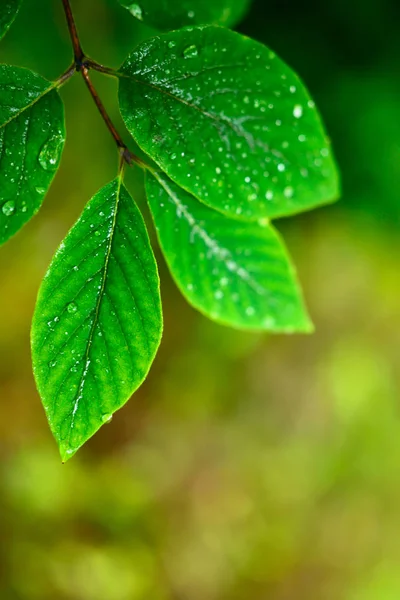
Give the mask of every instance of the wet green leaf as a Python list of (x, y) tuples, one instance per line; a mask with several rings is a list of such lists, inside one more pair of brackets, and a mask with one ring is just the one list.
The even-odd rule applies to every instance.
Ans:
[(17, 15), (21, 4), (22, 0), (1, 0), (0, 13), (0, 39), (4, 36), (13, 22)]
[(32, 72), (22, 68), (0, 65), (0, 244), (6, 241), (37, 213), (58, 168), (65, 140), (64, 108), (58, 93), (53, 84)]
[(39, 295), (32, 326), (32, 350), (34, 371), (39, 392), (53, 433), (59, 445), (63, 460), (67, 460), (105, 423), (109, 422), (114, 412), (122, 407), (146, 377), (159, 345), (162, 331), (162, 319), (157, 268), (141, 214), (128, 193), (118, 179), (106, 186), (89, 202), (82, 215), (59, 248), (44, 279)]
[(202, 27), (182, 30), (154, 38), (138, 47), (128, 58), (121, 69), (120, 88), (120, 108), (127, 127), (138, 143), (171, 179), (208, 205), (225, 213), (247, 219), (283, 216), (299, 212), (336, 199), (338, 195), (338, 178), (334, 160), (317, 111), (302, 83), (292, 70), (263, 45), (224, 28)]
[(170, 181), (164, 174), (155, 173), (154, 177), (149, 175), (146, 182), (147, 195), (164, 255), (177, 285), (191, 304), (213, 320), (235, 327), (249, 329), (262, 329), (274, 332), (308, 332), (313, 329), (304, 306), (294, 270), (282, 241), (271, 225), (230, 219), (218, 212), (209, 208)]
[(189, 25), (200, 25), (209, 24), (222, 25), (227, 27), (231, 27), (238, 23), (243, 17), (250, 3), (250, 0), (181, 0), (172, 2), (169, 0), (138, 0), (134, 3), (129, 0), (120, 0), (120, 3), (131, 12), (134, 17), (157, 29), (165, 31), (176, 29)]

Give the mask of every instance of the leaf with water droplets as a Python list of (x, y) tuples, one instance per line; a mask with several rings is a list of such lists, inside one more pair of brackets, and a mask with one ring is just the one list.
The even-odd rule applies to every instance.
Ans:
[(162, 0), (138, 0), (134, 2), (130, 0), (120, 0), (121, 4), (137, 19), (158, 30), (166, 31), (192, 25), (212, 24), (232, 27), (238, 23), (244, 16), (252, 0), (182, 0), (178, 1)]
[(60, 97), (53, 84), (32, 72), (23, 68), (0, 65), (0, 244), (5, 242), (13, 235), (37, 213), (58, 168), (65, 140), (64, 108)]
[(281, 239), (272, 226), (267, 223), (246, 222), (228, 218), (217, 211), (209, 208), (180, 188), (160, 172), (147, 177), (146, 191), (163, 253), (178, 287), (192, 305), (212, 319), (230, 326), (246, 329), (259, 329), (275, 332), (312, 332), (312, 325), (307, 314), (293, 267)]
[(140, 45), (127, 59), (120, 71), (120, 109), (127, 127), (139, 145), (173, 181), (208, 205), (224, 213), (245, 219), (274, 218), (300, 212), (337, 199), (339, 191), (338, 176), (333, 156), (318, 113), (311, 98), (296, 74), (265, 46), (231, 31), (214, 27), (198, 27), (174, 32), (154, 38)]
[(146, 377), (159, 345), (162, 331), (162, 320), (157, 267), (142, 217), (133, 200), (118, 179), (106, 186), (91, 200), (57, 252), (41, 286), (32, 325), (32, 353), (35, 378), (51, 429), (58, 443), (63, 460), (70, 458), (104, 423), (109, 422), (113, 413), (122, 407)]
[(23, 0), (1, 0), (0, 13), (0, 39), (4, 36), (13, 22), (17, 15), (20, 8), (21, 2)]

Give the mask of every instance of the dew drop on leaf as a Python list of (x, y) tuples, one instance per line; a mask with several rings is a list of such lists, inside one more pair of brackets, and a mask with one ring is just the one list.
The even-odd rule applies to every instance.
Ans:
[(63, 147), (64, 139), (60, 136), (52, 136), (43, 146), (41, 150), (38, 158), (40, 166), (46, 171), (55, 170), (59, 161), (60, 155)]
[(198, 50), (196, 46), (194, 45), (192, 45), (188, 47), (183, 51), (184, 58), (193, 58), (197, 56), (198, 56)]
[(303, 107), (300, 105), (295, 105), (293, 112), (294, 117), (297, 118), (301, 118), (303, 114)]
[(290, 186), (287, 186), (284, 190), (284, 196), (287, 198), (292, 198), (294, 194), (294, 188)]
[(69, 304), (68, 303), (67, 310), (69, 314), (75, 314), (78, 310), (78, 306), (74, 303), (73, 302)]
[(138, 4), (134, 3), (127, 7), (130, 13), (136, 18), (140, 20), (143, 20), (143, 13), (142, 9)]
[(14, 214), (15, 210), (15, 202), (10, 200), (11, 201), (6, 202), (2, 207), (2, 213), (6, 216), (10, 216)]
[(104, 424), (108, 424), (111, 423), (112, 419), (113, 419), (113, 415), (111, 414), (106, 414), (102, 415), (102, 421)]

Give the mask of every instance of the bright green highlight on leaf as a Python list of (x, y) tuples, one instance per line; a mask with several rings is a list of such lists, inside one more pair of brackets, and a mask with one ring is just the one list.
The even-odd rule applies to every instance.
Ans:
[(58, 93), (50, 82), (30, 71), (22, 68), (0, 65), (0, 244), (5, 242), (21, 228), (38, 210), (58, 168), (65, 140), (65, 129), (63, 105)]
[(21, 0), (1, 0), (0, 11), (0, 39), (4, 36), (13, 22), (17, 15), (21, 4)]
[(212, 24), (233, 27), (242, 19), (250, 3), (250, 0), (141, 0), (134, 2), (127, 0), (120, 0), (121, 4), (130, 11), (134, 17), (157, 29), (166, 31), (183, 27), (189, 25), (197, 25)]
[(162, 331), (162, 319), (157, 268), (142, 217), (132, 198), (118, 179), (105, 187), (91, 200), (57, 252), (46, 275), (40, 290), (32, 326), (32, 352), (35, 377), (51, 429), (57, 441), (64, 461), (71, 457), (102, 425), (110, 420), (114, 412), (122, 407), (144, 380), (152, 363), (160, 342)]
[(191, 304), (212, 319), (230, 326), (248, 329), (261, 329), (273, 332), (312, 332), (312, 326), (304, 306), (296, 276), (282, 241), (272, 226), (267, 223), (263, 225), (231, 219), (214, 210), (207, 207), (177, 186), (161, 173), (147, 176), (146, 187), (148, 198), (162, 249), (172, 274), (181, 291)]
[(171, 179), (208, 205), (220, 211), (246, 219), (271, 218), (293, 214), (336, 199), (339, 192), (338, 177), (332, 153), (317, 111), (305, 88), (293, 71), (263, 45), (226, 29), (214, 27), (189, 28), (153, 38), (139, 46), (128, 58), (121, 69), (120, 88), (120, 109), (127, 127), (139, 145)]

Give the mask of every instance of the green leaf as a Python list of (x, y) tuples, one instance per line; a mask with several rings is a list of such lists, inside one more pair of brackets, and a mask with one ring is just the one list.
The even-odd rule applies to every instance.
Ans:
[(28, 70), (12, 66), (0, 65), (0, 244), (6, 241), (37, 213), (58, 168), (65, 140), (64, 108), (60, 97), (53, 84)]
[(212, 319), (230, 326), (247, 329), (261, 329), (273, 332), (312, 332), (312, 326), (304, 306), (294, 270), (282, 241), (272, 226), (267, 223), (261, 224), (230, 219), (218, 212), (207, 207), (169, 180), (164, 174), (154, 172), (154, 176), (148, 175), (146, 182), (147, 194), (162, 250), (176, 283), (184, 295), (193, 306)]
[(0, 39), (3, 37), (10, 27), (17, 15), (21, 5), (22, 0), (1, 0), (0, 13)]
[(222, 25), (227, 27), (231, 27), (240, 22), (249, 6), (251, 0), (175, 0), (172, 2), (169, 0), (138, 0), (136, 3), (129, 0), (120, 0), (121, 4), (130, 11), (133, 16), (150, 26), (160, 30), (166, 31), (180, 28), (187, 25), (200, 25), (209, 24)]
[(67, 460), (105, 423), (109, 422), (114, 412), (121, 408), (145, 379), (159, 346), (162, 332), (162, 317), (157, 268), (142, 216), (128, 193), (118, 179), (103, 188), (88, 204), (83, 213), (56, 253), (40, 289), (32, 327), (32, 353), (35, 378), (51, 429), (58, 443), (63, 461)]
[(266, 217), (279, 217), (299, 212), (336, 199), (338, 195), (338, 178), (334, 160), (317, 111), (304, 86), (292, 70), (263, 45), (224, 28), (202, 27), (177, 31), (153, 39), (140, 45), (128, 58), (120, 70), (120, 110), (128, 129), (140, 146), (172, 180), (210, 206), (227, 214), (251, 220)]

